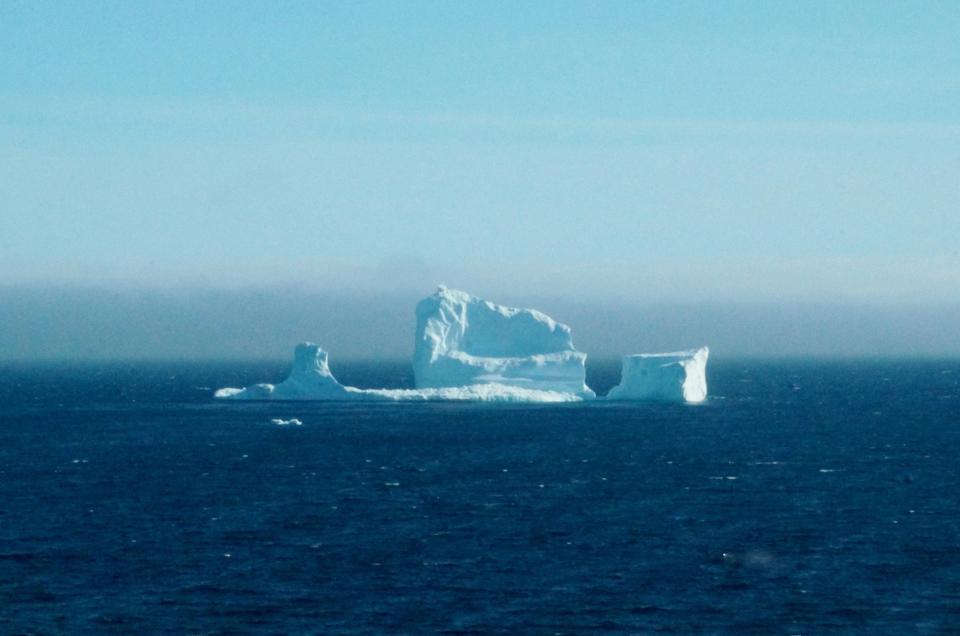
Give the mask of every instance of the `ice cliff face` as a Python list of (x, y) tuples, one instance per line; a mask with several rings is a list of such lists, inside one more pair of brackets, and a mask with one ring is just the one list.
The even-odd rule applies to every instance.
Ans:
[(628, 355), (623, 358), (621, 380), (620, 384), (611, 390), (606, 397), (610, 400), (644, 400), (700, 402), (706, 398), (707, 390), (705, 370), (709, 353), (707, 346), (696, 350), (668, 353)]
[(595, 394), (585, 384), (585, 354), (576, 350), (571, 339), (570, 328), (535, 310), (510, 308), (492, 303), (460, 291), (452, 290), (441, 286), (435, 294), (421, 301), (416, 308), (417, 324), (413, 364), (416, 386), (420, 389), (450, 387), (492, 383), (524, 389), (570, 393), (591, 399)]

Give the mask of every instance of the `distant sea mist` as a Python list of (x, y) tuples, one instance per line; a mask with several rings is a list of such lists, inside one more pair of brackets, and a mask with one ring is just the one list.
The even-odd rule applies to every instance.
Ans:
[[(348, 359), (405, 359), (412, 353), (415, 303), (433, 290), (429, 284), (421, 292), (371, 293), (284, 288), (183, 290), (38, 286), (0, 286), (0, 360), (169, 359), (287, 359), (297, 341), (314, 340), (330, 351), (332, 362)], [(895, 303), (757, 302), (606, 300), (589, 302), (558, 298), (489, 294), (493, 301), (539, 309), (572, 327), (575, 346), (595, 358), (613, 358), (629, 353), (687, 348), (708, 344), (716, 357), (769, 356), (953, 357), (960, 354), (960, 302), (917, 304)]]

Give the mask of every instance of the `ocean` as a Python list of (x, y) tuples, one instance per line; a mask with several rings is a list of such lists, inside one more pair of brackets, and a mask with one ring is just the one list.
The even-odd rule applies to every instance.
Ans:
[[(134, 363), (0, 366), (0, 633), (5, 634), (867, 634), (960, 634), (960, 360), (726, 360), (716, 355), (708, 367), (710, 398), (703, 405), (647, 404), (516, 405), (444, 403), (242, 403), (213, 401), (213, 389), (284, 378), (284, 363)], [(368, 387), (411, 387), (410, 367), (401, 362), (335, 364), (332, 371), (346, 384)], [(618, 362), (589, 363), (588, 382), (602, 393), (618, 381)], [(272, 424), (273, 418), (302, 420), (302, 426)]]

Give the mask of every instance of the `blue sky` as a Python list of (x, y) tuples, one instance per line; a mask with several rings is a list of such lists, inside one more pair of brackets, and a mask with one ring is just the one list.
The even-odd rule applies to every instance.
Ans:
[(493, 296), (503, 293), (607, 298), (888, 302), (955, 302), (960, 274), (960, 5), (954, 2), (477, 2), (315, 3), (7, 2), (0, 3), (0, 283), (178, 287), (301, 286), (378, 292), (395, 289), (428, 291), (440, 281)]

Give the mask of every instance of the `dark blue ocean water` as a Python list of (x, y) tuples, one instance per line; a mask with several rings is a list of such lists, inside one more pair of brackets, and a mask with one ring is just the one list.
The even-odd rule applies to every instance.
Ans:
[[(699, 633), (800, 634), (949, 634), (960, 630), (960, 361), (833, 362), (715, 360), (709, 368), (711, 400), (703, 406), (610, 404), (543, 406), (455, 404), (214, 403), (211, 389), (283, 377), (285, 365), (199, 364), (0, 367), (0, 633), (217, 634), (487, 634)], [(405, 386), (411, 381), (405, 364), (346, 364), (334, 369), (344, 382), (365, 386)], [(617, 381), (617, 365), (591, 366), (590, 382), (603, 391)], [(273, 417), (298, 417), (304, 426), (275, 426)]]

